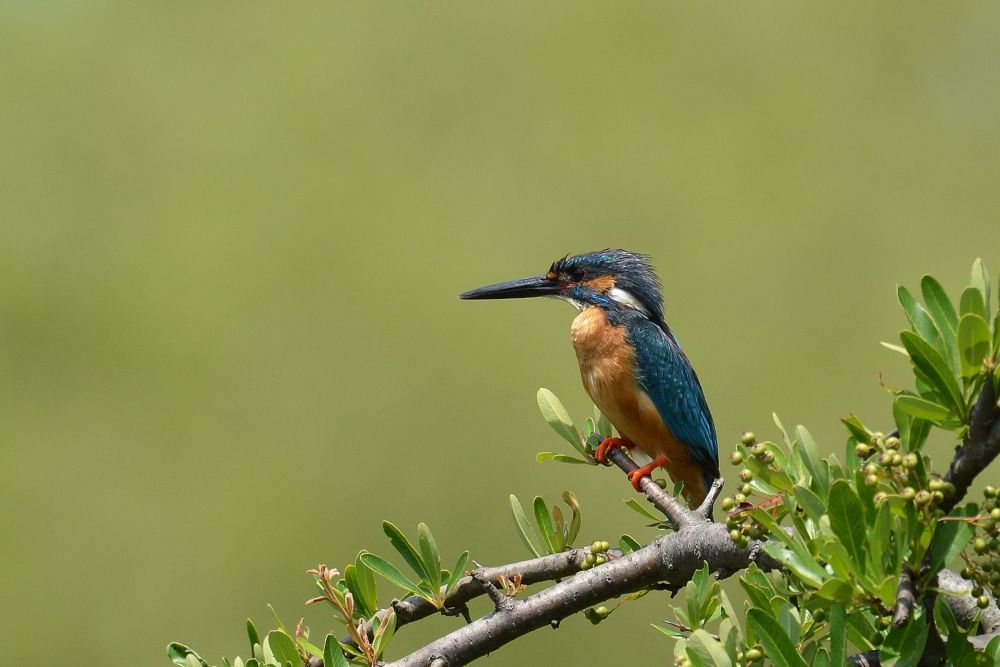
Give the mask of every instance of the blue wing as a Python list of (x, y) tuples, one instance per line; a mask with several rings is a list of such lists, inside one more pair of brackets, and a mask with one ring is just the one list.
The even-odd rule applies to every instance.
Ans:
[(705, 471), (706, 486), (719, 475), (717, 440), (714, 423), (697, 375), (673, 335), (645, 317), (629, 317), (627, 324), (628, 337), (636, 349), (637, 380), (644, 391), (649, 395), (661, 416), (676, 438), (689, 447), (691, 459)]

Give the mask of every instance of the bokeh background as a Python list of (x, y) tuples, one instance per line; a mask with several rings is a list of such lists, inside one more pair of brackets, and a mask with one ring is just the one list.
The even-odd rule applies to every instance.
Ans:
[[(996, 3), (689, 3), (93, 2), (0, 2), (0, 529), (0, 617), (7, 664), (166, 665), (165, 643), (182, 640), (212, 659), (246, 653), (244, 618), (269, 628), (268, 602), (291, 624), (303, 613), (318, 635), (330, 628), (326, 611), (301, 605), (313, 590), (304, 570), (321, 562), (342, 566), (362, 547), (389, 552), (379, 524), (386, 517), (408, 530), (429, 521), (449, 559), (465, 548), (486, 565), (522, 558), (506, 500), (576, 490), (585, 509), (583, 539), (653, 536), (621, 501), (632, 494), (616, 471), (534, 463), (534, 452), (563, 446), (536, 413), (535, 390), (546, 385), (581, 419), (590, 413), (567, 336), (572, 310), (554, 302), (463, 303), (455, 295), (480, 284), (541, 272), (561, 254), (615, 245), (652, 254), (665, 285), (668, 317), (701, 375), (718, 423), (724, 458), (743, 428), (774, 437), (771, 412), (811, 428), (827, 452), (842, 451), (845, 437), (837, 419), (853, 411), (874, 425), (889, 423), (889, 400), (876, 378), (906, 382), (905, 360), (878, 346), (904, 326), (893, 288), (933, 272), (953, 291), (964, 285), (974, 256), (1000, 274), (1000, 6)], [(648, 596), (595, 629), (580, 617), (511, 645), (487, 659), (493, 665), (663, 661), (672, 644), (647, 626), (669, 614), (664, 596)], [(434, 619), (404, 630), (389, 652), (395, 657), (456, 625), (456, 619)], [(931, 449), (943, 457), (953, 444), (936, 435)]]

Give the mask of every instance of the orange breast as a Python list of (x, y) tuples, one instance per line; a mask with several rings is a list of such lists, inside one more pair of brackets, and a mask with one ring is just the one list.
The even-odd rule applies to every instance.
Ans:
[(584, 387), (596, 405), (622, 435), (651, 456), (662, 454), (668, 458), (667, 471), (674, 480), (684, 482), (684, 494), (692, 505), (700, 502), (706, 491), (700, 467), (689, 459), (686, 446), (677, 440), (664, 421), (650, 398), (635, 381), (635, 357), (633, 347), (627, 342), (625, 328), (612, 326), (607, 320), (604, 309), (591, 307), (582, 311), (574, 320), (571, 333), (579, 364)]

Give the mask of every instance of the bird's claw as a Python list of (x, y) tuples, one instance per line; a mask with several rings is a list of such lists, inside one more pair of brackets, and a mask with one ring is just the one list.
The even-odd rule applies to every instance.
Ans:
[(635, 491), (641, 491), (640, 485), (641, 481), (644, 477), (650, 476), (655, 469), (665, 466), (668, 462), (667, 457), (661, 454), (657, 456), (655, 460), (648, 464), (638, 468), (628, 473), (627, 476)]
[(608, 463), (607, 459), (608, 453), (612, 450), (624, 447), (630, 450), (636, 446), (627, 439), (619, 437), (607, 437), (600, 442), (594, 453), (594, 457), (597, 462), (603, 464)]

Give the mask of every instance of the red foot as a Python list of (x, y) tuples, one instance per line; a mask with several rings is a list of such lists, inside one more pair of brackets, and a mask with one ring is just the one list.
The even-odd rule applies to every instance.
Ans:
[(601, 441), (594, 454), (594, 457), (597, 462), (602, 464), (607, 462), (607, 456), (609, 451), (615, 449), (624, 447), (630, 449), (635, 448), (635, 444), (624, 438), (616, 437), (608, 437)]
[(649, 476), (657, 468), (665, 466), (669, 461), (665, 455), (659, 454), (654, 461), (627, 474), (629, 480), (636, 491), (641, 491), (640, 487), (640, 483), (643, 478)]

